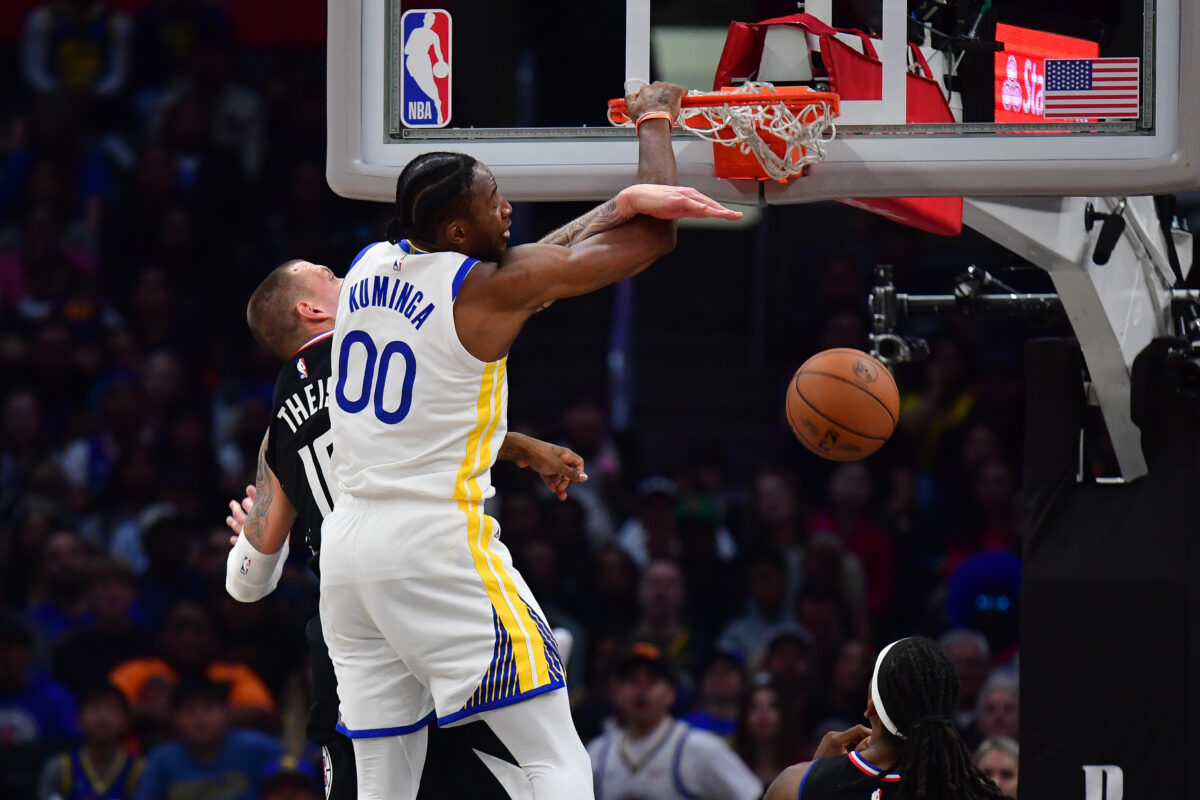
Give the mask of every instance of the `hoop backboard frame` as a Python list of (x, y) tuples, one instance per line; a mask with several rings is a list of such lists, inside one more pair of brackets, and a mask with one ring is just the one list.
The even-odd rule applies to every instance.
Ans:
[[(767, 205), (798, 203), (843, 197), (1155, 194), (1200, 186), (1200, 103), (1182, 101), (1200, 96), (1200, 51), (1182, 45), (1188, 31), (1200, 32), (1200, 4), (1178, 0), (1146, 0), (1145, 35), (1153, 66), (1144, 83), (1142, 119), (1088, 124), (1092, 134), (1054, 134), (1063, 124), (1031, 124), (997, 134), (995, 126), (903, 125), (907, 7), (904, 0), (885, 0), (880, 57), (883, 63), (883, 101), (844, 101), (837, 139), (828, 146), (828, 157), (803, 179), (786, 184), (714, 179), (712, 146), (679, 134), (674, 143), (681, 181), (726, 202)], [(461, 149), (491, 166), (508, 198), (519, 201), (594, 200), (606, 198), (635, 180), (637, 147), (631, 131), (605, 128), (450, 128), (397, 131), (388, 116), (395, 64), (389, 62), (389, 39), (401, 0), (329, 0), (328, 134), (327, 176), (332, 189), (347, 197), (386, 201), (393, 197), (396, 176), (408, 160), (429, 149)], [(627, 0), (625, 74), (640, 77), (650, 73), (650, 0)], [(607, 98), (597, 98), (598, 119)]]

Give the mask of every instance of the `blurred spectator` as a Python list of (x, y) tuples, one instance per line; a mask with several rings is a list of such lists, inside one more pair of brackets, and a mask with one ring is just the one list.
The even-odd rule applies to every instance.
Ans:
[(871, 475), (866, 465), (860, 462), (838, 464), (831, 474), (828, 487), (829, 507), (812, 513), (807, 521), (811, 534), (826, 532), (834, 533), (842, 538), (848, 550), (858, 556), (866, 572), (866, 608), (875, 620), (888, 610), (893, 596), (893, 579), (895, 568), (895, 548), (890, 535), (869, 517), (869, 504), (872, 494)]
[(802, 760), (805, 755), (801, 750), (797, 716), (791, 712), (783, 689), (772, 681), (755, 686), (743, 699), (734, 738), (734, 746), (737, 753), (764, 785), (768, 785), (787, 767)]
[(110, 508), (109, 515), (110, 534), (109, 553), (115, 558), (130, 566), (138, 576), (144, 574), (150, 566), (143, 540), (145, 531), (166, 517), (176, 513), (173, 505), (159, 501), (161, 484), (159, 461), (151, 445), (137, 445), (122, 456), (115, 468), (112, 489), (108, 491)]
[(228, 684), (228, 713), (237, 727), (264, 727), (275, 718), (276, 704), (264, 681), (244, 664), (226, 662), (218, 658), (218, 642), (211, 614), (204, 606), (192, 601), (183, 601), (174, 606), (167, 614), (160, 637), (157, 655), (129, 660), (116, 666), (109, 675), (111, 682), (122, 690), (133, 705), (136, 720), (152, 741), (163, 736), (170, 723), (168, 698), (173, 688), (181, 682), (202, 679)]
[(131, 330), (142, 348), (146, 350), (182, 342), (187, 334), (181, 311), (171, 279), (164, 267), (152, 266), (143, 270), (137, 277), (130, 300)]
[(133, 800), (158, 800), (177, 796), (186, 791), (190, 796), (227, 798), (231, 800), (257, 800), (259, 779), (282, 755), (281, 745), (273, 738), (254, 731), (230, 730), (231, 714), (226, 688), (222, 684), (201, 679), (190, 679), (177, 685), (171, 693), (170, 706), (178, 741), (161, 745), (149, 753), (141, 783)]
[(754, 478), (749, 510), (748, 530), (745, 539), (753, 545), (770, 547), (782, 553), (788, 565), (789, 585), (789, 596), (794, 596), (801, 582), (800, 565), (808, 538), (803, 505), (795, 476), (775, 469), (766, 469), (759, 472)]
[(942, 436), (949, 430), (962, 423), (968, 416), (975, 403), (974, 395), (970, 392), (967, 367), (959, 345), (949, 337), (931, 343), (931, 353), (925, 364), (925, 387), (920, 393), (905, 393), (901, 399), (901, 411), (897, 426), (918, 446), (919, 465), (925, 469), (929, 466)]
[(967, 733), (976, 723), (976, 708), (979, 694), (991, 668), (991, 653), (987, 638), (978, 632), (968, 629), (956, 628), (942, 635), (938, 643), (953, 665), (960, 684), (959, 708), (955, 716), (955, 722), (961, 733)]
[(749, 595), (748, 609), (745, 614), (730, 622), (721, 633), (718, 642), (718, 647), (726, 651), (738, 654), (745, 659), (759, 647), (765, 634), (772, 628), (791, 620), (790, 611), (786, 602), (787, 584), (787, 568), (784, 560), (777, 551), (764, 547), (756, 550), (745, 558), (745, 582)]
[(68, 634), (82, 627), (89, 621), (90, 607), (86, 591), (89, 565), (87, 548), (81, 537), (72, 530), (60, 530), (53, 533), (44, 541), (38, 562), (38, 582), (31, 600), (29, 614), (41, 633), (53, 646)]
[(201, 596), (203, 588), (199, 576), (190, 569), (191, 558), (198, 541), (198, 529), (195, 523), (180, 516), (171, 503), (153, 509), (157, 514), (147, 514), (148, 519), (141, 533), (141, 543), (146, 556), (146, 569), (140, 579), (139, 597), (147, 626), (156, 630), (171, 607), (185, 600), (195, 600)]
[(153, 141), (164, 147), (173, 175), (172, 181), (177, 197), (200, 213), (204, 224), (226, 224), (236, 231), (246, 221), (241, 217), (247, 199), (245, 174), (236, 151), (214, 139), (211, 124), (212, 109), (209, 105), (210, 100), (193, 88), (183, 93), (165, 110), (162, 122)]
[(97, 388), (101, 419), (100, 431), (72, 440), (63, 450), (58, 459), (71, 485), (91, 498), (100, 497), (107, 488), (119, 462), (150, 437), (140, 413), (140, 389), (136, 374), (121, 371), (107, 375)]
[(661, 476), (655, 476), (642, 480), (637, 487), (637, 513), (622, 525), (616, 534), (618, 543), (630, 556), (639, 568), (644, 568), (652, 560), (665, 559), (674, 560), (680, 557), (681, 545), (676, 527), (675, 506), (677, 487), (674, 481)]
[(677, 477), (679, 491), (677, 507), (680, 516), (688, 518), (701, 518), (711, 520), (717, 528), (717, 538), (722, 559), (727, 559), (736, 554), (736, 541), (727, 527), (729, 507), (736, 501), (736, 489), (731, 483), (726, 456), (723, 447), (718, 441), (704, 439), (691, 443), (687, 448), (683, 463)]
[(813, 716), (822, 721), (822, 726), (835, 720), (835, 727), (840, 731), (862, 722), (864, 715), (863, 697), (867, 695), (873, 660), (864, 643), (857, 640), (847, 640), (838, 647), (830, 669), (826, 689), (817, 700)]
[(99, 798), (133, 798), (145, 764), (122, 744), (131, 727), (131, 712), (127, 699), (119, 690), (108, 684), (102, 684), (81, 695), (78, 723), (83, 735), (83, 744), (74, 750), (61, 753), (47, 761), (39, 780), (38, 800), (93, 800)]
[(18, 745), (34, 743), (62, 743), (79, 737), (75, 702), (65, 687), (55, 681), (43, 670), (35, 666), (33, 658), (34, 634), (26, 622), (10, 612), (0, 612), (0, 744)]
[(796, 599), (794, 616), (799, 625), (810, 633), (818, 659), (831, 658), (840, 644), (852, 631), (850, 615), (842, 595), (831, 589), (818, 584), (809, 584)]
[(262, 162), (264, 141), (263, 104), (257, 92), (235, 80), (235, 50), (233, 42), (227, 37), (220, 35), (202, 35), (196, 39), (190, 55), (188, 74), (174, 83), (162, 97), (151, 125), (151, 139), (162, 140), (164, 129), (176, 106), (191, 96), (202, 103), (211, 125), (210, 139), (214, 145), (238, 152), (244, 174), (252, 177), (258, 174)]
[(964, 561), (949, 578), (946, 599), (946, 616), (949, 626), (957, 628), (971, 628), (979, 631), (987, 637), (995, 663), (1004, 664), (1013, 658), (1019, 646), (1020, 590), (1021, 562), (1017, 555), (1007, 550), (996, 550), (977, 554)]
[(603, 547), (596, 552), (592, 566), (592, 582), (589, 625), (597, 633), (626, 634), (636, 624), (638, 615), (638, 596), (639, 574), (635, 563), (628, 553), (614, 543)]
[[(38, 205), (48, 205), (58, 221), (80, 219), (85, 223), (81, 234), (88, 243), (84, 249), (91, 254), (95, 244), (90, 238), (98, 233), (104, 218), (104, 206), (113, 193), (108, 157), (103, 148), (89, 137), (82, 135), (76, 107), (64, 96), (46, 96), (37, 98), (31, 110), (25, 141), (8, 153), (0, 172), (0, 218), (28, 211)], [(94, 271), (95, 264), (87, 262), (88, 271)]]
[(971, 518), (965, 519), (966, 535), (952, 539), (947, 548), (946, 561), (946, 573), (950, 574), (968, 557), (975, 553), (1011, 549), (1016, 541), (1016, 525), (1017, 495), (1011, 471), (1005, 463), (998, 459), (992, 459), (977, 465), (973, 471)]
[(597, 800), (616, 800), (633, 797), (645, 797), (660, 800), (683, 800), (701, 793), (712, 800), (758, 800), (763, 790), (762, 784), (725, 742), (715, 735), (674, 719), (668, 712), (676, 697), (672, 668), (659, 649), (649, 643), (636, 643), (617, 666), (612, 683), (613, 700), (621, 721), (620, 726), (591, 741), (587, 748), (592, 760)]
[[(697, 554), (691, 542), (685, 542), (680, 527), (678, 500), (679, 496), (676, 482), (662, 476), (652, 476), (641, 481), (637, 488), (637, 513), (621, 526), (617, 533), (617, 541), (642, 569), (650, 560), (667, 559), (677, 560)], [(729, 531), (722, 526), (716, 526), (716, 506), (705, 503), (694, 494), (689, 496), (692, 503), (687, 512), (686, 519), (693, 522), (708, 522), (713, 538), (709, 548), (720, 561), (728, 561), (737, 554), (737, 547)]]
[[(302, 162), (289, 167), (289, 172), (281, 178), (287, 188), (278, 199), (279, 206), (266, 218), (264, 238), (271, 254), (266, 263), (280, 263), (299, 251), (314, 263), (338, 264), (343, 252), (372, 235), (369, 231), (358, 231), (352, 218), (348, 217), (345, 201), (332, 195), (326, 186), (324, 162), (306, 158)], [(271, 177), (264, 176), (265, 185), (270, 185)]]
[(19, 388), (3, 399), (3, 408), (0, 412), (0, 518), (5, 517), (17, 502), (21, 492), (25, 489), (29, 474), (45, 452), (44, 434), (37, 396), (31, 391)]
[(221, 3), (208, 0), (152, 0), (139, 14), (135, 22), (136, 83), (143, 88), (161, 88), (174, 79), (181, 77), (191, 61), (198, 42), (216, 37), (229, 36), (231, 32), (227, 12)]
[(34, 323), (52, 317), (60, 319), (68, 292), (92, 271), (93, 264), (89, 254), (68, 244), (63, 238), (62, 219), (52, 206), (44, 204), (33, 207), (27, 212), (15, 247), (0, 253), (0, 310), (14, 314), (25, 323)]
[(587, 396), (570, 401), (562, 413), (562, 443), (576, 452), (586, 460), (589, 482), (572, 486), (571, 497), (583, 505), (586, 510), (586, 529), (589, 540), (594, 548), (610, 541), (614, 534), (613, 511), (625, 508), (622, 465), (619, 452), (610, 434), (606, 412), (599, 402)]
[(75, 94), (105, 96), (114, 95), (124, 87), (129, 77), (132, 26), (127, 14), (109, 7), (101, 0), (53, 0), (32, 11), (26, 21), (22, 44), (23, 53), (22, 66), (25, 79), (36, 92), (43, 93), (65, 90)]
[[(572, 604), (565, 585), (567, 575), (559, 568), (557, 550), (545, 539), (536, 539), (512, 549), (521, 574), (542, 608), (548, 624), (553, 628), (564, 628), (572, 635), (574, 652), (583, 654), (586, 650), (588, 641), (587, 627), (570, 611)], [(583, 677), (582, 658), (569, 658), (566, 664), (569, 684), (576, 683)]]
[(757, 656), (761, 676), (775, 685), (781, 693), (779, 698), (788, 700), (789, 705), (784, 711), (795, 720), (798, 730), (804, 731), (811, 723), (813, 712), (813, 700), (817, 655), (812, 635), (805, 628), (793, 623), (780, 626), (766, 637), (763, 651)]
[(703, 650), (692, 628), (683, 617), (687, 597), (684, 577), (678, 565), (670, 561), (661, 560), (650, 563), (642, 576), (639, 588), (639, 601), (640, 615), (633, 634), (635, 640), (652, 644), (660, 650), (675, 672), (678, 685), (685, 695), (691, 692), (695, 679), (694, 669)]
[(990, 779), (995, 782), (1002, 792), (1015, 800), (1017, 800), (1019, 761), (1019, 744), (1013, 739), (1006, 736), (992, 736), (983, 741), (975, 751), (973, 759), (974, 763)]
[(1015, 740), (1019, 739), (1019, 685), (1016, 679), (1002, 672), (994, 672), (984, 685), (979, 694), (977, 717), (977, 726), (980, 739), (985, 739), (995, 736), (1006, 736)]
[(504, 489), (500, 495), (500, 507), (498, 518), (505, 542), (514, 550), (526, 543), (542, 537), (543, 533), (542, 511), (540, 505), (533, 492), (525, 489)]
[[(871, 639), (871, 628), (866, 609), (866, 579), (861, 561), (847, 549), (844, 540), (838, 535), (824, 532), (813, 535), (803, 553), (800, 569), (803, 590), (795, 599), (793, 614), (801, 624), (816, 626), (812, 629), (823, 645), (826, 640), (833, 642), (840, 641), (841, 637), (851, 632), (863, 640)], [(799, 615), (812, 615), (831, 608), (836, 612), (836, 618), (819, 622), (815, 618), (805, 622)], [(823, 597), (831, 600), (833, 605), (823, 604)], [(826, 630), (824, 622), (828, 622), (834, 626)]]
[(728, 740), (732, 738), (736, 728), (740, 703), (745, 693), (746, 679), (744, 664), (738, 656), (716, 649), (705, 659), (698, 672), (697, 695), (692, 711), (684, 717), (684, 721), (697, 728), (708, 731)]
[(104, 560), (93, 564), (89, 573), (87, 595), (91, 612), (88, 624), (63, 638), (53, 652), (54, 674), (79, 697), (121, 662), (145, 655), (149, 652), (150, 639), (145, 630), (136, 623), (141, 611), (135, 606), (138, 586), (137, 578), (128, 566), (116, 560)]

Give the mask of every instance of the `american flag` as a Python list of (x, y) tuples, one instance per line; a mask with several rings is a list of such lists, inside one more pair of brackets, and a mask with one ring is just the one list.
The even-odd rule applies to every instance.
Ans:
[(1135, 118), (1139, 116), (1139, 85), (1140, 71), (1138, 58), (1096, 58), (1092, 59), (1046, 59), (1045, 65), (1044, 118)]

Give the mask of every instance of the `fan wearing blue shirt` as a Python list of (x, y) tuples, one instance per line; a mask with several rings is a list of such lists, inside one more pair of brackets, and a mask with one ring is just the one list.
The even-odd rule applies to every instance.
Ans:
[(25, 621), (8, 612), (0, 612), (0, 741), (10, 745), (70, 741), (79, 738), (75, 701), (67, 689), (55, 681), (45, 671), (35, 667), (33, 657), (33, 631)]
[(162, 745), (150, 752), (135, 800), (162, 800), (166, 798), (186, 797), (190, 800), (257, 800), (259, 779), (273, 767), (283, 754), (278, 740), (259, 732), (244, 730), (229, 730), (228, 690), (224, 685), (206, 681), (181, 682), (172, 694), (172, 712), (179, 741)]

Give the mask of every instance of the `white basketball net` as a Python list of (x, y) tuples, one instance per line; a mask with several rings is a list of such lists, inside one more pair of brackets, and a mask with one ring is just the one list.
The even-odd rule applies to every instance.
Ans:
[[(784, 180), (800, 175), (807, 166), (823, 161), (826, 156), (825, 145), (836, 136), (833, 109), (827, 102), (810, 103), (795, 111), (782, 102), (762, 103), (763, 95), (776, 92), (772, 83), (746, 81), (731, 98), (734, 102), (718, 106), (682, 108), (676, 123), (695, 136), (717, 144), (738, 147), (743, 154), (753, 153), (768, 177), (775, 180)], [(778, 156), (760, 133), (769, 133), (784, 143), (784, 153)], [(703, 117), (711, 127), (705, 129), (687, 125), (686, 120), (694, 117)], [(755, 104), (739, 104), (735, 101), (742, 92), (760, 101)], [(635, 121), (615, 122), (611, 110), (608, 116), (613, 125), (632, 127)], [(694, 90), (688, 94), (705, 94)]]

